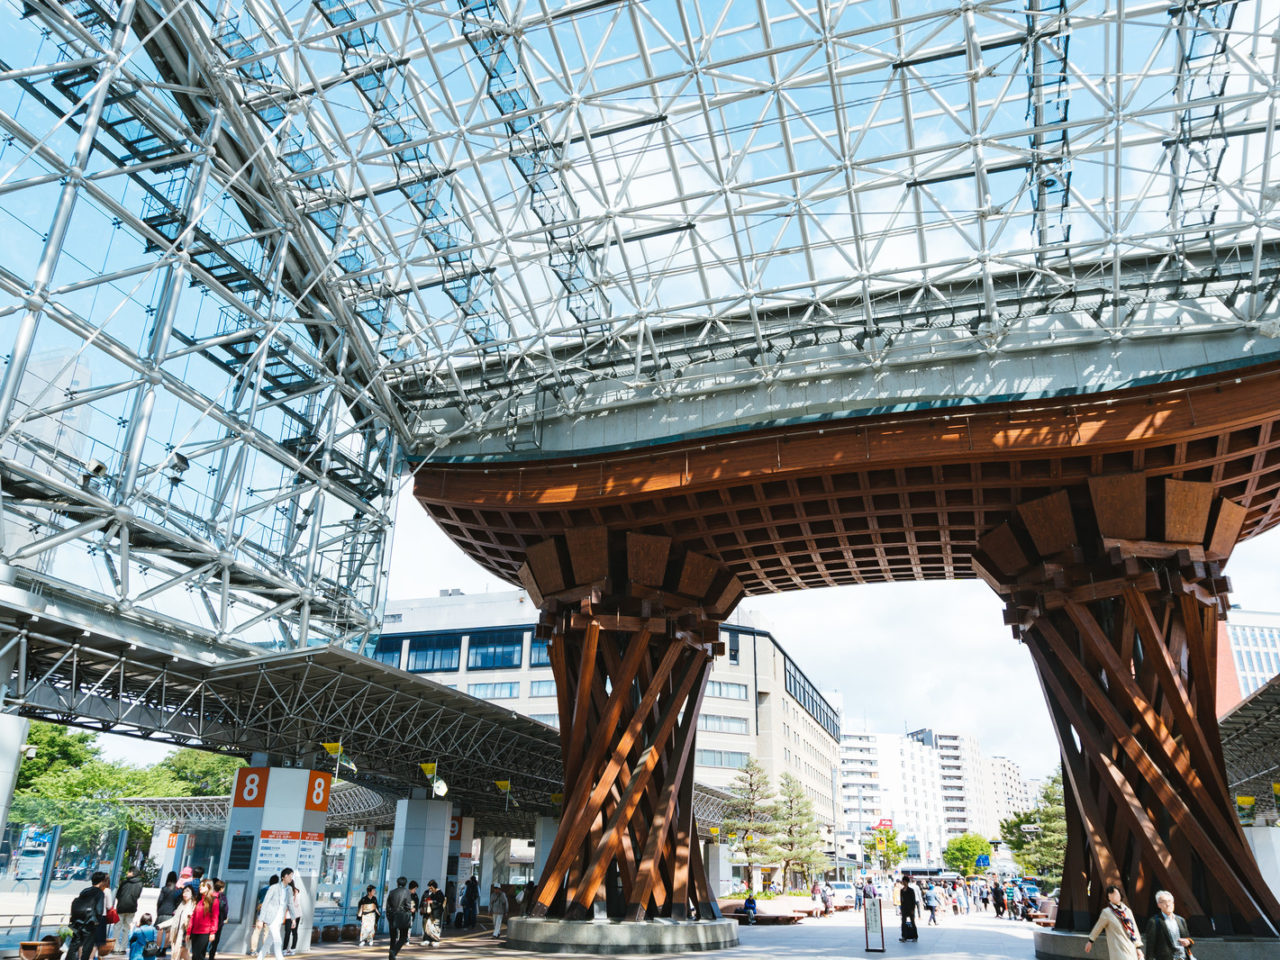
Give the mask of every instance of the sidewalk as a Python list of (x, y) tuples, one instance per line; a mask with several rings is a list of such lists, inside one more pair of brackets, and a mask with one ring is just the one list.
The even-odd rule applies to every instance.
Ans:
[[(1033, 924), (995, 919), (992, 913), (942, 918), (937, 927), (919, 926), (919, 943), (898, 943), (898, 919), (892, 915), (892, 905), (886, 905), (885, 954), (865, 953), (863, 914), (846, 910), (829, 917), (806, 919), (791, 927), (739, 927), (740, 947), (698, 956), (731, 960), (765, 960), (769, 958), (850, 958), (854, 956), (940, 960), (1034, 960)], [(462, 960), (473, 958), (536, 958), (580, 956), (571, 954), (550, 955), (506, 949), (505, 938), (493, 939), (490, 928), (452, 935), (448, 929), (443, 944), (432, 949), (415, 943), (401, 952), (399, 960), (425, 960), (429, 957)], [(388, 956), (385, 937), (372, 948), (358, 948), (350, 944), (318, 944), (311, 953), (318, 960), (384, 960)], [(649, 960), (659, 960), (663, 956), (688, 958), (690, 954), (668, 955), (644, 955)]]

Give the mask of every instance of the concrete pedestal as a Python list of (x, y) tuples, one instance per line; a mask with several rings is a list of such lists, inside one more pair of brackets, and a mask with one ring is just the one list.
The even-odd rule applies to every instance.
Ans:
[[(1099, 937), (1090, 953), (1086, 954), (1087, 935), (1082, 933), (1064, 933), (1046, 930), (1036, 930), (1034, 939), (1035, 955), (1038, 960), (1111, 960), (1105, 937)], [(1272, 960), (1280, 955), (1280, 940), (1236, 938), (1226, 939), (1196, 938), (1193, 953), (1197, 960)]]
[(738, 946), (738, 923), (734, 920), (694, 921), (655, 920), (638, 922), (614, 920), (569, 921), (545, 918), (514, 917), (509, 920), (507, 945), (512, 948), (547, 953), (625, 954), (668, 953), (717, 950)]
[(389, 859), (389, 870), (393, 887), (396, 876), (404, 876), (411, 880), (417, 880), (424, 889), (429, 881), (434, 880), (444, 889), (448, 862), (451, 803), (444, 801), (415, 797), (397, 801), (393, 839)]
[(558, 817), (538, 817), (535, 822), (534, 837), (534, 856), (533, 877), (535, 882), (540, 878), (545, 865), (559, 825)]

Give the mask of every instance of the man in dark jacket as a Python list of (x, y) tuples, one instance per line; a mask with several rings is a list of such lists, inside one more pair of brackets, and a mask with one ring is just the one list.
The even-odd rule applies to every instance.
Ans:
[(1162, 890), (1156, 893), (1155, 899), (1159, 912), (1148, 921), (1144, 931), (1144, 952), (1147, 960), (1193, 960), (1190, 949), (1194, 941), (1189, 936), (1185, 920), (1174, 913), (1174, 897), (1170, 892)]
[(105, 892), (109, 885), (109, 876), (103, 872), (95, 872), (91, 878), (91, 885), (83, 889), (72, 903), (69, 911), (72, 933), (65, 960), (89, 960), (97, 943), (97, 930), (105, 915)]
[(475, 928), (477, 921), (479, 894), (479, 883), (474, 874), (465, 882), (462, 895), (463, 927), (467, 929)]
[(909, 877), (904, 877), (903, 885), (900, 895), (901, 932), (900, 942), (914, 941), (918, 939), (918, 934), (915, 919), (917, 909), (916, 894)]
[(115, 932), (116, 952), (128, 954), (128, 946), (139, 899), (143, 888), (143, 884), (136, 868), (130, 867), (118, 886), (115, 907), (119, 916)]
[(387, 896), (384, 912), (390, 931), (389, 960), (394, 960), (407, 941), (413, 918), (412, 908), (413, 904), (407, 887), (408, 879), (402, 875), (396, 882), (396, 886)]

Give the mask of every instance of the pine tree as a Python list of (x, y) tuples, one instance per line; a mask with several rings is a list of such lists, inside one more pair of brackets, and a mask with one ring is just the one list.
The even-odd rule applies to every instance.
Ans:
[(808, 879), (813, 873), (823, 871), (829, 862), (820, 836), (818, 821), (813, 810), (812, 803), (798, 779), (788, 773), (782, 773), (780, 780), (779, 798), (776, 804), (776, 816), (774, 821), (773, 840), (777, 847), (784, 885), (788, 883), (792, 871), (800, 872)]
[(721, 829), (721, 838), (737, 844), (739, 853), (745, 860), (745, 882), (748, 890), (755, 890), (755, 869), (757, 865), (777, 862), (778, 850), (772, 839), (777, 806), (769, 800), (773, 791), (763, 768), (753, 757), (749, 759), (730, 787), (732, 799), (727, 802)]

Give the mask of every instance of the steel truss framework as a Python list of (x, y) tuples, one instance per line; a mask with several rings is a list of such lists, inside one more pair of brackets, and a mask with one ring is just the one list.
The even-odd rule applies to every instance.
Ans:
[(9, 231), (0, 262), (0, 311), (14, 331), (0, 393), (0, 481), (6, 578), (127, 623), (230, 647), (360, 646), (378, 629), (395, 477), (401, 457), (520, 456), (571, 452), (567, 431), (585, 417), (768, 386), (777, 401), (745, 416), (785, 420), (821, 402), (805, 384), (868, 374), (887, 397), (927, 365), (1104, 343), (1150, 353), (1149, 339), (1276, 331), (1276, 136), (1280, 13), (1267, 2), (1114, 5), (1100, 0), (903, 4), (898, 0), (686, 4), (657, 0), (534, 6), (498, 1), (315, 0), (292, 5), (184, 0), (13, 0), (0, 47), (0, 207)]

